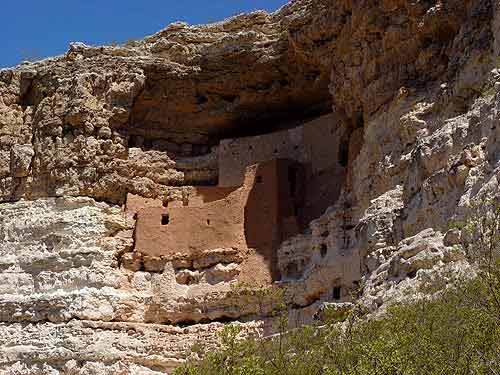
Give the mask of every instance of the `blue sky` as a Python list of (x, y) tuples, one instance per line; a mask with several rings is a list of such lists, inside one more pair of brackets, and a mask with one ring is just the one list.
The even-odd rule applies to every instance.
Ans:
[(160, 30), (173, 21), (182, 20), (192, 24), (205, 23), (220, 20), (240, 12), (264, 9), (273, 11), (285, 4), (288, 0), (125, 0), (0, 0), (2, 16), (0, 23), (0, 35), (2, 35), (2, 43), (0, 47), (0, 67), (8, 67), (16, 65), (27, 57), (47, 57), (61, 54), (67, 51), (69, 43), (73, 41), (80, 41), (90, 44), (108, 44), (114, 42), (121, 43), (131, 39), (138, 39)]

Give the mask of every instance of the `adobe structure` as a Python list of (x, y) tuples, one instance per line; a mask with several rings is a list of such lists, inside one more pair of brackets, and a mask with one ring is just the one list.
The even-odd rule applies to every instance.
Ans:
[[(165, 202), (128, 194), (127, 210), (136, 216), (135, 241), (135, 252), (147, 259), (158, 259), (175, 262), (185, 269), (203, 269), (203, 263), (209, 266), (215, 263), (205, 259), (216, 253), (224, 254), (224, 262), (240, 264), (234, 276), (240, 281), (262, 284), (267, 284), (281, 278), (278, 268), (277, 249), (283, 241), (303, 232), (310, 221), (323, 213), (325, 209), (337, 201), (346, 175), (348, 145), (342, 143), (348, 138), (347, 131), (337, 125), (332, 115), (328, 115), (299, 127), (261, 136), (222, 140), (218, 150), (219, 182), (217, 186), (203, 186), (193, 187), (188, 197), (180, 201)], [(190, 284), (192, 278), (183, 276), (178, 282)]]
[(323, 214), (325, 209), (337, 201), (343, 181), (345, 181), (349, 157), (349, 144), (350, 130), (340, 124), (333, 114), (328, 114), (295, 128), (258, 136), (222, 140), (219, 147), (219, 187), (238, 186), (242, 184), (245, 172), (247, 166), (279, 158), (294, 160), (301, 165), (306, 184), (303, 191), (305, 204), (301, 209), (300, 218), (301, 222), (306, 224)]

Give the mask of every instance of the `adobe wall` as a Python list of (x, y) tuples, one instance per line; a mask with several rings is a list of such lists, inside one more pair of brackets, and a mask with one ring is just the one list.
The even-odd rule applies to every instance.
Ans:
[(186, 206), (173, 203), (164, 208), (161, 201), (150, 200), (134, 196), (128, 196), (127, 210), (137, 215), (135, 234), (135, 251), (147, 257), (174, 259), (178, 257), (194, 260), (203, 257), (204, 252), (215, 249), (227, 249), (236, 250), (245, 260), (241, 266), (240, 280), (255, 282), (256, 278), (269, 282), (279, 278), (275, 252), (284, 239), (299, 232), (300, 224), (296, 214), (301, 203), (303, 183), (300, 172), (291, 179), (288, 174), (292, 171), (298, 171), (296, 163), (286, 160), (273, 160), (265, 163), (248, 167), (241, 188), (229, 188), (209, 187), (195, 188)]
[[(243, 235), (244, 231), (244, 218), (243, 214), (246, 192), (243, 188), (234, 191), (220, 199), (205, 203), (197, 193), (194, 200), (189, 202), (187, 206), (171, 205), (163, 207), (160, 201), (156, 206), (150, 204), (137, 208), (136, 241), (136, 250), (146, 255), (154, 257), (166, 256), (172, 257), (178, 253), (193, 259), (206, 249), (223, 248), (245, 248)], [(213, 194), (218, 197), (221, 193), (217, 187), (212, 187)], [(168, 217), (167, 222), (162, 223), (163, 215)], [(132, 198), (133, 208), (137, 206), (135, 202), (136, 198)]]
[(299, 127), (274, 133), (259, 136), (222, 140), (219, 149), (219, 186), (238, 186), (242, 184), (247, 166), (278, 158), (293, 160), (301, 163), (304, 167), (305, 180), (308, 184), (303, 192), (305, 205), (301, 213), (303, 224), (307, 223), (323, 214), (326, 208), (332, 205), (337, 201), (346, 178), (349, 155), (349, 130), (337, 122), (333, 113), (318, 118)]
[(297, 167), (295, 162), (288, 160), (279, 159), (257, 165), (255, 172), (255, 177), (253, 181), (248, 180), (249, 174), (246, 175), (244, 186), (250, 186), (249, 182), (253, 182), (251, 189), (249, 190), (244, 211), (245, 219), (245, 239), (248, 247), (257, 249), (269, 265), (273, 280), (278, 280), (280, 277), (277, 265), (277, 249), (284, 240), (299, 233), (301, 229), (300, 221), (296, 214), (301, 203), (297, 193), (303, 185), (303, 181), (296, 181), (294, 192), (290, 183), (289, 173)]
[(301, 128), (296, 128), (277, 132), (265, 135), (232, 139), (221, 140), (219, 147), (219, 186), (224, 187), (237, 186), (241, 186), (244, 179), (246, 168), (251, 165), (260, 163), (279, 158), (285, 158), (293, 160), (300, 160), (303, 152), (302, 145), (303, 133)]
[(346, 137), (347, 130), (340, 126), (332, 113), (318, 118), (299, 127), (264, 135), (250, 137), (222, 140), (219, 147), (219, 186), (223, 187), (238, 186), (242, 184), (247, 166), (275, 159), (290, 159), (310, 166), (312, 174), (338, 167), (338, 157), (341, 140)]

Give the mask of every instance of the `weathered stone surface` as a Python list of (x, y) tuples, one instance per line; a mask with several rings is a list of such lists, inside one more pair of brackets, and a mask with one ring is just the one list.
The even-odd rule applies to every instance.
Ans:
[(10, 173), (12, 177), (17, 178), (27, 177), (29, 175), (31, 162), (34, 155), (34, 151), (30, 144), (26, 145), (15, 145), (11, 148), (10, 163)]
[[(141, 324), (110, 323), (73, 320), (67, 324), (48, 323), (46, 322), (34, 325), (17, 323), (13, 324), (0, 324), (0, 344), (3, 350), (0, 352), (1, 374), (118, 374), (116, 373), (152, 375), (169, 373), (181, 363), (179, 359), (186, 355), (194, 343), (200, 342), (208, 346), (217, 344), (216, 334), (222, 327), (222, 323), (214, 323), (183, 328), (161, 325)], [(242, 328), (248, 333), (259, 330), (258, 324), (248, 324)]]

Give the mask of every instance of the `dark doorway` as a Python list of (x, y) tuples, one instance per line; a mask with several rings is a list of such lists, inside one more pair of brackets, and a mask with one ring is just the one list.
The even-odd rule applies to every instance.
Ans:
[(334, 287), (333, 292), (333, 299), (338, 301), (339, 300), (341, 299), (341, 287)]
[(170, 223), (170, 219), (169, 214), (162, 214), (161, 220), (161, 224), (164, 225), (168, 225)]

